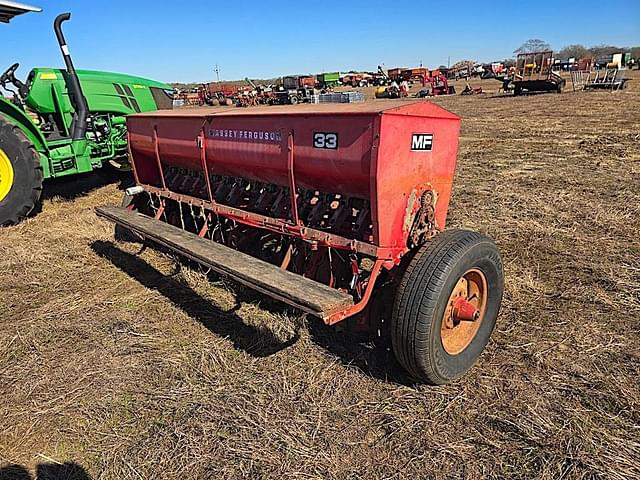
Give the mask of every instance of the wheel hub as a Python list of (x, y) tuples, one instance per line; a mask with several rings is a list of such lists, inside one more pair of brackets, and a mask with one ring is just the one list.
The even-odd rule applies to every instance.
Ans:
[(456, 355), (462, 352), (470, 344), (480, 328), (486, 308), (487, 292), (487, 283), (485, 275), (479, 269), (470, 269), (462, 275), (454, 287), (448, 302), (442, 319), (441, 338), (445, 351), (451, 355)]
[(14, 174), (13, 169), (11, 162), (9, 158), (2, 148), (0, 148), (0, 201), (4, 200), (9, 193), (12, 187), (13, 183)]

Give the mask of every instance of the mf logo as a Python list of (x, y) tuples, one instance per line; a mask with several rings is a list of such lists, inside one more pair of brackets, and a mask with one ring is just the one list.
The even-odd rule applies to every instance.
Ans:
[(433, 142), (433, 134), (429, 133), (416, 133), (412, 135), (411, 147), (411, 151), (431, 151)]

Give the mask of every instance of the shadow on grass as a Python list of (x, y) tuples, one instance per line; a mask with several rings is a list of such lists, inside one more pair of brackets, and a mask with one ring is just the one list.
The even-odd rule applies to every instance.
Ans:
[(260, 329), (247, 324), (236, 312), (240, 308), (243, 301), (252, 303), (259, 299), (259, 296), (252, 297), (241, 294), (236, 294), (237, 304), (229, 311), (222, 310), (200, 295), (189, 286), (163, 274), (159, 271), (137, 256), (126, 252), (116, 247), (112, 242), (96, 241), (90, 246), (96, 253), (110, 262), (146, 287), (159, 292), (187, 314), (201, 323), (209, 330), (217, 335), (230, 339), (233, 343), (235, 348), (242, 350), (255, 357), (266, 357), (274, 354), (296, 343), (299, 338), (298, 330), (290, 340), (283, 342), (267, 329)]
[(38, 464), (36, 468), (36, 474), (34, 478), (24, 466), (13, 464), (0, 467), (0, 480), (88, 480), (91, 478), (82, 466), (72, 462), (59, 464), (55, 463)]
[(338, 357), (343, 365), (358, 369), (365, 375), (391, 383), (407, 386), (413, 386), (416, 382), (410, 378), (397, 361), (392, 351), (390, 341), (386, 336), (378, 337), (377, 331), (369, 332), (354, 332), (350, 327), (354, 320), (346, 320), (347, 324), (343, 330), (328, 326), (318, 319), (309, 318), (308, 327), (313, 341), (332, 355)]
[(69, 200), (84, 196), (95, 190), (111, 184), (118, 184), (118, 189), (123, 190), (134, 184), (133, 175), (129, 172), (119, 172), (107, 166), (92, 172), (47, 180), (43, 186), (42, 199), (47, 200), (57, 197)]
[[(295, 344), (299, 338), (298, 325), (292, 338), (282, 343), (269, 329), (260, 329), (246, 324), (242, 318), (235, 313), (243, 303), (260, 303), (260, 308), (278, 314), (294, 311), (300, 313), (288, 306), (250, 289), (241, 287), (234, 291), (237, 305), (229, 311), (222, 310), (201, 296), (187, 285), (163, 274), (135, 255), (121, 250), (113, 242), (97, 241), (90, 246), (94, 251), (146, 287), (156, 290), (189, 315), (201, 323), (214, 334), (230, 339), (235, 347), (255, 357), (266, 357), (274, 354)], [(350, 326), (355, 320), (344, 321), (339, 328), (326, 325), (320, 320), (310, 316), (307, 323), (312, 341), (340, 360), (343, 365), (359, 369), (363, 374), (389, 382), (409, 386), (415, 383), (406, 373), (398, 363), (390, 348), (390, 343), (386, 336), (379, 338), (377, 332), (355, 333)], [(210, 279), (214, 281), (219, 277), (210, 273)]]

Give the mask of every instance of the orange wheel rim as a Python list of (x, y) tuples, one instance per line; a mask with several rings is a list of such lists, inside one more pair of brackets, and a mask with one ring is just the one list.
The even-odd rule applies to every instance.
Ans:
[(466, 349), (475, 337), (485, 316), (488, 292), (486, 276), (479, 269), (470, 269), (461, 276), (451, 292), (442, 320), (441, 337), (443, 348), (449, 355), (457, 355)]

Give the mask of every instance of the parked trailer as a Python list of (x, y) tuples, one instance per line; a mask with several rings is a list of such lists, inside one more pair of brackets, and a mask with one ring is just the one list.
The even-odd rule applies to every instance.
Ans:
[(237, 95), (238, 89), (237, 85), (231, 83), (219, 82), (211, 82), (206, 85), (207, 94), (206, 97), (206, 103), (209, 105), (225, 105), (229, 106), (234, 104), (234, 101)]
[(331, 325), (355, 316), (361, 324), (389, 332), (396, 358), (416, 380), (442, 385), (461, 376), (476, 362), (494, 328), (503, 292), (503, 270), (500, 255), (494, 243), (484, 235), (466, 230), (444, 230), (455, 171), (460, 121), (457, 116), (429, 102), (390, 101), (377, 103), (300, 105), (296, 107), (241, 109), (209, 109), (128, 116), (129, 143), (137, 186), (126, 191), (124, 206), (97, 208), (97, 214), (142, 237), (182, 255), (240, 283), (297, 308)]
[(402, 75), (402, 71), (406, 69), (403, 68), (392, 68), (387, 71), (387, 74), (391, 81), (394, 81), (399, 82), (403, 80)]
[(403, 69), (400, 73), (401, 80), (407, 81), (412, 83), (415, 81), (420, 81), (424, 86), (425, 79), (429, 77), (430, 73), (429, 69), (420, 67), (420, 68)]
[(322, 89), (331, 88), (339, 85), (340, 81), (340, 72), (332, 72), (330, 73), (322, 73), (316, 76), (316, 88)]
[(355, 88), (358, 87), (365, 87), (369, 86), (372, 75), (365, 73), (356, 73), (352, 72), (343, 75), (341, 79), (341, 84), (351, 86)]
[(560, 93), (567, 82), (558, 74), (552, 70), (553, 56), (553, 52), (549, 50), (540, 52), (524, 53), (518, 55), (516, 61), (515, 72), (513, 76), (514, 94), (516, 97), (524, 92), (555, 92)]

